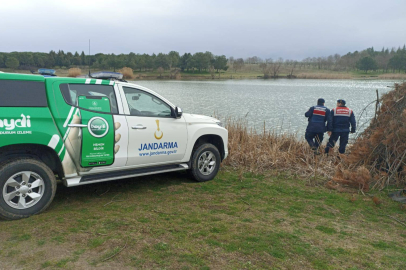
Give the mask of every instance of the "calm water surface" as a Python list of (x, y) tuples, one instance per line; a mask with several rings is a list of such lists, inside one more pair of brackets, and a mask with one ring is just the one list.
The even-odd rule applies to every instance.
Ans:
[(374, 104), (360, 116), (363, 109), (376, 98), (376, 88), (380, 95), (390, 90), (395, 81), (381, 80), (325, 80), (279, 79), (277, 80), (236, 80), (214, 81), (138, 81), (134, 83), (147, 87), (164, 96), (173, 103), (182, 108), (183, 112), (208, 115), (216, 115), (221, 119), (226, 117), (243, 118), (247, 120), (249, 125), (258, 129), (263, 129), (265, 120), (266, 129), (294, 133), (302, 136), (307, 124), (307, 119), (303, 116), (309, 107), (315, 105), (318, 98), (324, 98), (329, 109), (334, 107), (337, 99), (345, 99), (348, 105), (354, 112), (357, 120), (361, 126), (374, 116)]

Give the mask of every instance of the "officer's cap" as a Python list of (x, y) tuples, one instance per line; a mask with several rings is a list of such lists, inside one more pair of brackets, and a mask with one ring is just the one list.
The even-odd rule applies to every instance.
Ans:
[(342, 99), (338, 99), (337, 102), (342, 104), (345, 105), (346, 103), (346, 101)]

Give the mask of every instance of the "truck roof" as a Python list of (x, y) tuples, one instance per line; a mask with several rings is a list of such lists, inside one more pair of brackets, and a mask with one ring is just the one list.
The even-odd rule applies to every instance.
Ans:
[(0, 73), (0, 80), (13, 80), (30, 81), (34, 81), (45, 82), (45, 78), (41, 75), (22, 74), (14, 73)]
[(157, 93), (145, 87), (135, 84), (126, 82), (111, 80), (106, 80), (90, 78), (83, 78), (61, 77), (45, 77), (41, 75), (24, 74), (12, 73), (0, 73), (0, 80), (11, 80), (30, 81), (43, 82), (50, 85), (54, 82), (62, 80), (67, 83), (76, 83), (93, 84), (110, 85), (119, 84), (125, 86), (132, 87), (136, 87), (141, 90), (149, 92), (157, 96), (171, 106), (175, 108), (176, 106), (168, 100)]
[(0, 72), (0, 80), (9, 80), (30, 81), (44, 82), (49, 81), (68, 80), (73, 82), (91, 84), (93, 84), (114, 85), (114, 81), (97, 79), (89, 78), (83, 78), (61, 77), (44, 77), (43, 75), (31, 74), (8, 73), (4, 73)]

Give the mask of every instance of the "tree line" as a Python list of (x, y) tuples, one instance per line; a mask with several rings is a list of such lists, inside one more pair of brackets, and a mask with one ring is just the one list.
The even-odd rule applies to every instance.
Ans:
[(126, 66), (139, 71), (151, 71), (156, 70), (160, 71), (177, 69), (183, 72), (208, 71), (212, 73), (215, 71), (226, 70), (230, 67), (236, 72), (246, 65), (255, 66), (263, 72), (265, 77), (277, 77), (281, 69), (287, 70), (289, 76), (293, 76), (293, 72), (297, 69), (313, 69), (337, 71), (349, 71), (360, 70), (366, 72), (373, 70), (385, 73), (392, 72), (406, 72), (406, 45), (401, 48), (383, 48), (379, 51), (372, 47), (361, 51), (350, 52), (344, 55), (335, 54), (325, 57), (309, 57), (299, 61), (279, 58), (275, 60), (270, 58), (264, 59), (256, 56), (245, 58), (228, 58), (223, 55), (217, 56), (210, 52), (185, 53), (181, 56), (177, 51), (172, 51), (167, 54), (161, 53), (149, 55), (132, 53), (126, 54), (104, 54), (100, 53), (88, 56), (84, 52), (66, 53), (62, 50), (47, 53), (29, 52), (22, 52), (0, 53), (0, 68), (32, 70), (39, 68), (68, 68), (78, 66), (89, 66), (94, 69), (116, 70)]
[(258, 65), (262, 70), (265, 76), (276, 76), (281, 68), (282, 67), (287, 68), (288, 72), (288, 76), (293, 74), (294, 69), (312, 69), (338, 71), (349, 71), (360, 70), (366, 72), (371, 70), (378, 71), (385, 73), (392, 72), (406, 72), (406, 45), (401, 48), (383, 48), (379, 52), (372, 47), (361, 51), (350, 52), (342, 56), (338, 54), (331, 55), (326, 57), (309, 57), (299, 61), (279, 58), (275, 60), (271, 59), (263, 59), (256, 56), (245, 58), (247, 59), (230, 57), (229, 59), (229, 63), (232, 69), (236, 72), (244, 67), (244, 65)]
[(210, 52), (185, 53), (181, 57), (178, 52), (172, 51), (167, 54), (162, 53), (149, 55), (150, 54), (137, 54), (133, 53), (116, 55), (114, 54), (104, 54), (100, 53), (88, 56), (83, 51), (79, 54), (78, 52), (73, 53), (69, 52), (65, 53), (62, 49), (57, 52), (51, 50), (49, 53), (27, 52), (22, 52), (0, 53), (0, 68), (22, 69), (29, 70), (34, 70), (38, 68), (49, 68), (64, 67), (68, 68), (76, 66), (89, 66), (95, 69), (111, 69), (115, 70), (124, 67), (129, 67), (135, 70), (144, 71), (148, 71), (160, 69), (166, 70), (176, 68), (182, 71), (192, 72), (196, 70), (200, 72), (204, 71), (215, 70), (228, 70), (228, 61), (227, 57), (223, 55), (219, 56), (214, 55)]

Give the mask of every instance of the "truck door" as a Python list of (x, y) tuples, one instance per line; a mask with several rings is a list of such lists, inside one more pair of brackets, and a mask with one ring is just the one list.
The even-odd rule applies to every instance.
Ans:
[(82, 84), (80, 79), (58, 79), (52, 86), (55, 99), (54, 103), (50, 104), (50, 108), (53, 113), (56, 123), (63, 139), (65, 148), (61, 152), (65, 151), (69, 154), (64, 156), (62, 164), (67, 176), (78, 173), (82, 174), (95, 173), (122, 168), (127, 163), (128, 129), (125, 116), (119, 114), (122, 110), (121, 100), (116, 94), (117, 89), (113, 82), (91, 79), (84, 79)]
[(184, 118), (176, 119), (170, 106), (161, 99), (153, 94), (145, 91), (130, 87), (122, 86), (120, 89), (129, 130), (128, 159), (127, 166), (149, 166), (168, 163), (173, 163), (180, 162), (185, 155), (187, 143), (187, 126)]
[(96, 96), (78, 96), (78, 105), (80, 109), (81, 123), (79, 124), (71, 124), (67, 126), (81, 128), (79, 136), (82, 139), (80, 153), (80, 166), (84, 168), (90, 167), (105, 166), (113, 164), (114, 160), (114, 134), (115, 136), (113, 117), (111, 114), (103, 114), (98, 112), (110, 113), (110, 103), (108, 97)]

